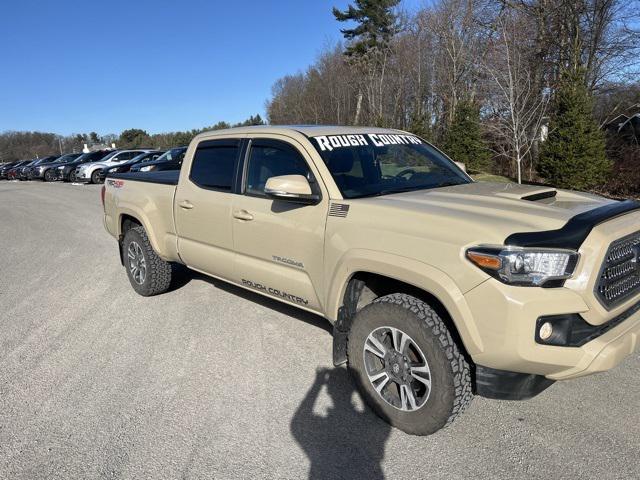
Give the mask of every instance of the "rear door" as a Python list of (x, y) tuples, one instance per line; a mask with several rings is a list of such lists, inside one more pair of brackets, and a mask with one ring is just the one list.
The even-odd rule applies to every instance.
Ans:
[[(328, 196), (322, 184), (315, 179), (320, 178), (303, 146), (288, 137), (274, 136), (270, 138), (258, 137), (250, 138), (245, 159), (240, 194), (233, 197), (233, 226), (234, 244), (237, 255), (238, 275), (243, 286), (308, 309), (321, 311), (320, 299), (322, 294), (324, 235), (328, 204)], [(265, 183), (270, 177), (291, 174), (303, 175), (309, 179), (314, 192), (322, 196), (318, 204), (306, 205), (280, 200), (273, 200), (264, 194)]]
[(231, 224), (231, 213), (241, 149), (241, 138), (215, 140), (203, 140), (196, 147), (188, 174), (181, 174), (174, 203), (175, 224), (178, 236), (178, 251), (183, 262), (191, 268), (238, 283), (234, 265), (233, 236)]

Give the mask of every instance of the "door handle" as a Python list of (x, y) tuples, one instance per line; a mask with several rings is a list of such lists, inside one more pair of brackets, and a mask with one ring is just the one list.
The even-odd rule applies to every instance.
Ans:
[(235, 211), (233, 214), (234, 218), (245, 221), (250, 221), (254, 219), (253, 215), (251, 214), (247, 211), (243, 209), (244, 210)]
[(187, 209), (193, 209), (194, 207), (194, 205), (190, 202), (187, 200), (185, 200), (179, 203), (180, 208)]

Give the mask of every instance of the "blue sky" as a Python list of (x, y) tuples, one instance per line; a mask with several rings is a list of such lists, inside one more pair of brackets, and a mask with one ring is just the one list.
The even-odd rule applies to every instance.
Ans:
[[(126, 128), (142, 128), (152, 133), (199, 128), (224, 120), (231, 122), (240, 121), (255, 113), (263, 114), (265, 101), (269, 98), (272, 84), (278, 77), (305, 69), (325, 46), (341, 39), (340, 27), (331, 14), (331, 6), (346, 7), (348, 0), (292, 0), (128, 1), (112, 0), (104, 2), (61, 0), (57, 2), (23, 0), (2, 2), (0, 15), (3, 19), (0, 31), (0, 130), (36, 130), (67, 134), (80, 132), (117, 133)], [(415, 9), (421, 0), (404, 0), (404, 8)]]

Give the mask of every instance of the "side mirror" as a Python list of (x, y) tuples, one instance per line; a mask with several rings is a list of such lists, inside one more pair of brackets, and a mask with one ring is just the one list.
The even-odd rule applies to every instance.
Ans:
[(301, 175), (285, 175), (268, 178), (264, 190), (266, 195), (274, 199), (297, 203), (312, 204), (319, 202), (319, 196), (313, 193), (310, 185), (307, 179)]

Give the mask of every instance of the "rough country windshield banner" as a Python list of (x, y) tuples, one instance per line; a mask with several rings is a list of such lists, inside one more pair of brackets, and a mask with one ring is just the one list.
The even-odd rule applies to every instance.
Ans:
[(417, 136), (401, 134), (372, 134), (355, 134), (341, 135), (321, 136), (313, 137), (322, 151), (332, 151), (336, 149), (347, 147), (367, 146), (382, 147), (389, 145), (407, 145), (412, 144), (416, 145), (424, 143)]

